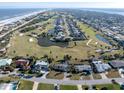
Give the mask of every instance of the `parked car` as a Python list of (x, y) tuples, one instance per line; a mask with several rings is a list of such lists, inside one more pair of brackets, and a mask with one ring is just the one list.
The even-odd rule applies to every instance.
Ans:
[(29, 79), (33, 77), (34, 76), (27, 75), (29, 76), (24, 76), (23, 78)]
[(36, 75), (36, 78), (42, 77), (43, 75), (44, 74), (40, 74)]
[(16, 76), (20, 77), (24, 77), (24, 74), (19, 74)]

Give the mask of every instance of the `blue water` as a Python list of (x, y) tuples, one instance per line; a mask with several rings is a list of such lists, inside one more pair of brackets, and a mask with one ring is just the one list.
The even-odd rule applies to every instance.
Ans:
[(124, 17), (124, 8), (119, 9), (118, 7), (118, 9), (114, 9), (113, 7), (113, 9), (109, 8), (87, 8), (85, 9), (81, 9), (84, 10), (93, 11), (106, 13), (112, 14), (116, 14), (123, 15)]
[(17, 86), (17, 83), (13, 83), (12, 90), (16, 90)]
[(111, 43), (106, 39), (100, 35), (98, 34), (96, 34), (96, 39), (97, 37), (100, 41), (104, 41), (103, 42), (108, 44), (111, 45)]
[(3, 20), (15, 17), (20, 16), (34, 12), (41, 10), (42, 9), (0, 9), (0, 20)]

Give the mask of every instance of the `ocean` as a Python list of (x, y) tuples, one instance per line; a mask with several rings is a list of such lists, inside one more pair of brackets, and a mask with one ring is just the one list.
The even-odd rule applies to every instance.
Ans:
[(81, 9), (84, 10), (93, 11), (106, 13), (111, 14), (116, 14), (123, 15), (124, 17), (124, 8), (117, 8), (119, 9), (115, 8), (116, 9), (112, 8), (87, 8), (85, 9)]
[[(42, 9), (0, 9), (0, 21), (3, 20), (13, 18), (19, 16), (25, 15), (30, 13), (39, 11), (40, 10), (44, 10)], [(85, 10), (92, 11), (101, 12), (113, 14), (117, 14), (122, 15), (124, 16), (124, 9), (109, 9), (105, 8), (107, 9), (103, 8), (101, 9), (95, 8), (86, 8), (81, 10)]]
[(0, 9), (0, 21), (3, 20), (16, 17), (19, 16), (25, 15), (33, 12), (36, 12), (43, 9)]

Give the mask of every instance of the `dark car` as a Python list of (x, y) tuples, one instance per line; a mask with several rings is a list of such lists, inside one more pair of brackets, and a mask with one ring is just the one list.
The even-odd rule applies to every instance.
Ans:
[(33, 77), (34, 76), (27, 75), (29, 76), (24, 76), (23, 78), (29, 79)]
[(16, 76), (22, 77), (25, 75), (23, 74), (19, 74)]

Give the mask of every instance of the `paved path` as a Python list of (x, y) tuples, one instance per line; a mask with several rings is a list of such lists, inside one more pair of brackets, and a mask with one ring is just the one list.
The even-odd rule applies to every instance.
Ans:
[(47, 72), (43, 74), (42, 78), (46, 79), (46, 75), (50, 72)]
[(82, 85), (77, 85), (78, 89), (78, 90), (82, 90)]
[(91, 38), (86, 44), (87, 46), (92, 47), (88, 44), (93, 40)]
[(38, 82), (34, 82), (33, 89), (33, 90), (37, 90), (39, 82), (38, 84)]
[(64, 80), (69, 80), (71, 79), (66, 77), (69, 75), (71, 74), (65, 72), (64, 75), (63, 81)]
[(94, 79), (92, 74), (91, 73), (90, 78), (93, 80)]

